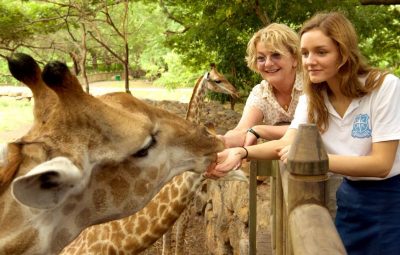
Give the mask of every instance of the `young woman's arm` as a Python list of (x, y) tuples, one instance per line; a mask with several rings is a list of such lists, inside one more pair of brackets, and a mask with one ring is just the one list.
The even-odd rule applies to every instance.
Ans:
[(241, 161), (245, 158), (252, 159), (279, 159), (279, 151), (284, 147), (292, 143), (297, 133), (297, 129), (288, 129), (284, 136), (280, 139), (267, 142), (251, 146), (230, 148), (225, 150), (218, 154), (217, 165), (213, 168), (207, 170), (207, 176), (220, 177), (224, 176), (233, 169), (237, 169), (241, 165)]
[(389, 174), (394, 163), (399, 143), (400, 129), (400, 120), (398, 110), (400, 106), (400, 102), (398, 99), (400, 96), (400, 79), (393, 75), (389, 74), (379, 88), (375, 89), (371, 96), (375, 98), (371, 104), (372, 111), (370, 115), (371, 117), (371, 127), (373, 131), (373, 139), (380, 142), (373, 142), (370, 154), (366, 156), (347, 156), (329, 155), (330, 169), (333, 172), (349, 176), (357, 177), (362, 176), (383, 178)]
[(394, 162), (399, 143), (398, 139), (393, 141), (388, 141), (373, 143), (372, 148), (371, 154), (367, 156), (354, 156), (328, 155), (329, 159), (329, 168), (332, 172), (348, 176), (359, 177), (359, 176), (370, 177), (378, 177), (382, 178), (387, 176), (390, 172)]

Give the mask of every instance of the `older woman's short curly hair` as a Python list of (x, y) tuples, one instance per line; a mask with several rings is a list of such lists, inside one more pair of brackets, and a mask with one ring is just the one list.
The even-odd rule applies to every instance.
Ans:
[(301, 69), (301, 56), (299, 48), (300, 46), (300, 42), (298, 34), (287, 25), (275, 23), (271, 23), (271, 24), (263, 28), (256, 32), (250, 40), (247, 46), (247, 54), (246, 59), (248, 67), (253, 71), (258, 72), (257, 67), (257, 55), (256, 46), (259, 42), (263, 43), (266, 47), (271, 49), (271, 51), (277, 52), (283, 55), (287, 55), (287, 50), (296, 59), (299, 64), (297, 66), (299, 72)]

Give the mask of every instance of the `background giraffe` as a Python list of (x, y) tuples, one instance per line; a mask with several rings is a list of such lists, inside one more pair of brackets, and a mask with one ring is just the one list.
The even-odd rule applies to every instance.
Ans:
[[(62, 254), (66, 255), (79, 254), (109, 254), (109, 252), (131, 254), (137, 254), (147, 248), (169, 230), (185, 209), (190, 203), (204, 180), (201, 174), (183, 174), (176, 177), (164, 187), (146, 207), (135, 214), (123, 219), (96, 226), (93, 226), (83, 231), (76, 240), (63, 250)], [(226, 79), (223, 75), (217, 72), (215, 65), (211, 65), (211, 70), (203, 76), (199, 78), (193, 90), (193, 92), (185, 118), (195, 123), (199, 123), (199, 114), (203, 106), (205, 93), (207, 89), (215, 91), (228, 93), (237, 98), (238, 94), (233, 86)], [(146, 219), (149, 223), (145, 226), (139, 229), (131, 228), (141, 219)], [(240, 181), (246, 177), (240, 176)]]
[[(166, 111), (150, 106), (126, 93), (115, 93), (103, 96), (101, 100), (93, 97), (84, 92), (76, 77), (72, 75), (65, 64), (57, 61), (48, 63), (42, 72), (37, 64), (31, 57), (24, 54), (15, 54), (9, 60), (10, 70), (15, 77), (32, 88), (35, 99), (35, 118), (32, 128), (21, 138), (8, 144), (0, 171), (0, 254), (56, 254), (83, 229), (91, 225), (129, 215), (141, 209), (158, 191), (164, 184), (174, 176), (188, 170), (203, 171), (216, 157), (216, 153), (224, 148), (222, 142), (202, 128)], [(54, 91), (41, 98), (35, 91), (42, 88)], [(48, 99), (51, 104), (40, 104), (39, 101)], [(145, 223), (141, 219), (135, 227), (141, 227)]]

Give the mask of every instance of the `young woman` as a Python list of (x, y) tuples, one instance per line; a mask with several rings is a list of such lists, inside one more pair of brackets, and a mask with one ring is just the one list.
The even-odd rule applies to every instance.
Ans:
[(260, 159), (286, 158), (288, 146), (293, 142), (299, 123), (315, 123), (319, 129), (329, 158), (329, 168), (331, 172), (345, 176), (344, 180), (337, 191), (337, 213), (335, 221), (337, 228), (348, 253), (360, 255), (377, 254), (394, 255), (400, 253), (400, 152), (398, 148), (400, 137), (400, 79), (394, 75), (369, 67), (359, 51), (355, 29), (348, 19), (340, 13), (334, 12), (316, 15), (304, 23), (300, 32), (302, 60), (305, 76), (305, 96), (300, 98), (294, 118), (288, 130), (281, 139), (257, 145), (227, 149), (219, 154), (217, 166), (208, 170), (208, 175), (218, 177), (238, 166), (243, 158)]
[(299, 97), (302, 93), (302, 74), (300, 73), (301, 67), (300, 63), (301, 59), (299, 47), (300, 43), (298, 35), (290, 28), (283, 24), (273, 23), (255, 33), (248, 43), (246, 60), (249, 68), (259, 74), (263, 79), (260, 84), (254, 86), (247, 100), (241, 119), (235, 128), (229, 131), (222, 137), (227, 147), (249, 145), (256, 144), (257, 138), (261, 137), (268, 140), (281, 138), (289, 126), (274, 126), (279, 123), (288, 123), (292, 120)]

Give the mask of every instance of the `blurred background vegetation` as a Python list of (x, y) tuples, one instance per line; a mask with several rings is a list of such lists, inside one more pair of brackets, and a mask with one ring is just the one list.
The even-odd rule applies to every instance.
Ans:
[[(76, 74), (85, 77), (90, 72), (121, 71), (123, 78), (128, 74), (134, 78), (142, 78), (152, 81), (157, 85), (172, 88), (193, 86), (197, 78), (209, 70), (210, 63), (215, 63), (218, 70), (222, 73), (245, 95), (260, 81), (260, 77), (249, 70), (244, 60), (247, 42), (254, 32), (272, 22), (286, 23), (296, 30), (300, 28), (302, 22), (318, 11), (340, 10), (346, 13), (355, 25), (359, 36), (361, 49), (372, 65), (390, 70), (400, 76), (400, 70), (400, 5), (362, 5), (363, 0), (192, 0), (71, 0), (0, 0), (0, 84), (16, 83), (9, 75), (5, 58), (15, 51), (28, 53), (42, 64), (52, 60), (60, 60), (66, 62)], [(129, 91), (129, 80), (126, 78), (125, 87)]]

